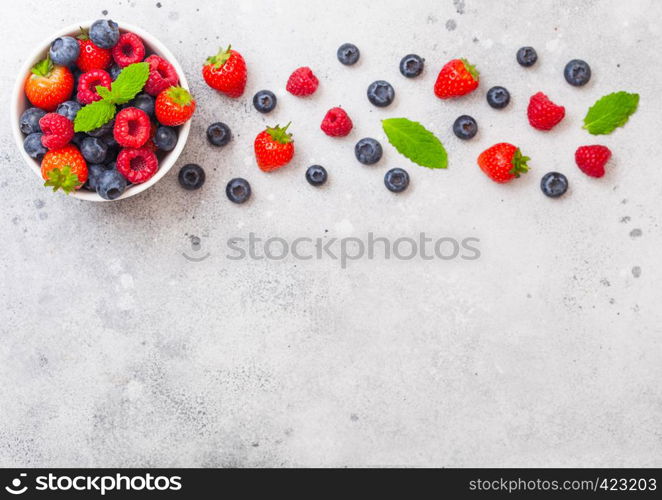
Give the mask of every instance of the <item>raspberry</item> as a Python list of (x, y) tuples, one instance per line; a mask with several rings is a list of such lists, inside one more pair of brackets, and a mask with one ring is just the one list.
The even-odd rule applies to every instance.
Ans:
[(62, 148), (68, 144), (74, 136), (74, 130), (73, 123), (65, 117), (56, 113), (48, 113), (39, 120), (39, 125), (43, 134), (41, 140), (43, 146), (49, 149), (57, 149)]
[(120, 36), (118, 43), (112, 48), (112, 56), (116, 63), (122, 68), (134, 63), (137, 63), (143, 61), (145, 54), (145, 48), (142, 39), (133, 33), (125, 33)]
[(565, 107), (554, 104), (543, 92), (539, 92), (531, 97), (527, 111), (528, 118), (531, 126), (539, 130), (550, 130), (560, 122), (562, 121), (565, 115)]
[(293, 72), (289, 78), (286, 87), (287, 91), (296, 96), (307, 96), (313, 94), (317, 89), (320, 82), (309, 67), (300, 67)]
[(93, 102), (101, 100), (101, 96), (97, 93), (96, 88), (98, 86), (103, 86), (110, 89), (112, 81), (110, 74), (103, 70), (97, 69), (85, 73), (80, 76), (77, 89), (78, 101), (82, 104), (86, 105)]
[(121, 150), (116, 161), (116, 168), (128, 181), (134, 184), (144, 183), (152, 177), (158, 169), (158, 160), (155, 154), (145, 147), (139, 148), (126, 148)]
[(178, 85), (178, 76), (174, 67), (166, 60), (156, 55), (152, 55), (144, 60), (150, 64), (150, 72), (149, 77), (144, 87), (144, 91), (153, 96), (156, 96), (164, 90), (172, 86)]
[(605, 174), (605, 165), (611, 157), (611, 151), (607, 147), (600, 145), (590, 145), (577, 148), (575, 155), (575, 161), (580, 170), (589, 176), (599, 178)]
[(350, 118), (344, 110), (338, 106), (329, 110), (322, 121), (321, 128), (324, 133), (332, 137), (343, 137), (348, 135), (353, 128), (353, 124)]
[(151, 124), (149, 117), (144, 111), (134, 107), (130, 107), (122, 110), (116, 115), (113, 130), (113, 135), (118, 144), (123, 147), (138, 148), (142, 147), (150, 138)]

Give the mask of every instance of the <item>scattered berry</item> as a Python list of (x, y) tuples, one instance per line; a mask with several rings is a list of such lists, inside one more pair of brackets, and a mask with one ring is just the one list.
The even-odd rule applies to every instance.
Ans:
[(162, 92), (170, 87), (178, 85), (179, 79), (174, 66), (164, 59), (156, 55), (151, 55), (144, 60), (150, 65), (150, 71), (149, 76), (144, 88), (144, 91), (153, 96), (157, 96)]
[(261, 113), (269, 113), (275, 108), (277, 103), (277, 99), (274, 93), (268, 90), (262, 90), (257, 92), (253, 98), (253, 104), (257, 111)]
[(605, 175), (605, 166), (611, 157), (611, 151), (606, 146), (598, 145), (591, 145), (587, 146), (582, 146), (577, 149), (575, 155), (575, 161), (580, 170), (589, 176), (599, 178)]
[(38, 132), (41, 132), (39, 121), (42, 117), (46, 115), (46, 111), (35, 107), (31, 107), (26, 109), (21, 115), (19, 119), (19, 127), (22, 133), (26, 134), (26, 135)]
[(344, 43), (338, 48), (337, 53), (337, 57), (340, 62), (344, 65), (353, 65), (359, 60), (360, 56), (360, 52), (357, 46), (353, 44), (349, 43)]
[(119, 27), (118, 24), (111, 20), (100, 19), (94, 22), (91, 26), (89, 32), (89, 37), (94, 44), (103, 49), (112, 49), (117, 44), (120, 37)]
[(118, 144), (123, 147), (135, 148), (139, 148), (145, 144), (150, 137), (151, 127), (151, 123), (148, 115), (143, 111), (134, 107), (122, 109), (116, 116), (113, 131), (113, 135)]
[(73, 123), (62, 115), (55, 113), (48, 113), (41, 118), (39, 123), (42, 133), (42, 144), (49, 149), (57, 149), (62, 148), (68, 144), (74, 136), (74, 130)]
[(455, 121), (453, 125), (453, 131), (456, 136), (461, 139), (466, 140), (473, 138), (478, 132), (478, 127), (476, 122), (474, 118), (470, 116), (466, 115), (460, 115)]
[(42, 141), (42, 132), (34, 132), (26, 136), (24, 140), (23, 145), (25, 152), (32, 158), (40, 161), (47, 152), (47, 148), (43, 146)]
[(143, 183), (150, 179), (158, 170), (158, 160), (154, 152), (145, 147), (139, 148), (125, 148), (120, 151), (116, 161), (116, 168), (127, 180), (133, 184)]
[(229, 200), (235, 203), (240, 204), (246, 202), (250, 198), (251, 194), (251, 188), (249, 182), (242, 178), (234, 178), (227, 183), (226, 190), (226, 194)]
[(56, 112), (57, 113), (72, 121), (73, 122), (78, 112), (81, 108), (81, 104), (76, 101), (69, 100), (71, 101), (66, 101), (62, 103), (57, 107)]
[(119, 40), (112, 50), (112, 56), (115, 62), (121, 68), (143, 61), (145, 57), (145, 48), (142, 39), (133, 33), (124, 33), (119, 38)]
[(52, 43), (49, 50), (49, 55), (54, 64), (71, 67), (76, 61), (80, 53), (80, 48), (76, 39), (69, 36), (64, 36), (55, 39)]
[(290, 123), (282, 129), (278, 124), (274, 128), (270, 127), (258, 134), (254, 142), (254, 148), (257, 164), (262, 171), (268, 172), (273, 171), (287, 164), (292, 160), (295, 151), (292, 135), (287, 132)]
[(54, 191), (61, 189), (67, 193), (80, 188), (86, 182), (88, 175), (87, 165), (83, 157), (77, 148), (73, 145), (68, 145), (62, 148), (50, 150), (44, 156), (41, 163), (41, 170), (42, 176), (45, 181), (45, 186), (52, 187)]
[(178, 177), (179, 183), (184, 189), (191, 190), (197, 190), (204, 184), (206, 177), (205, 172), (202, 167), (196, 164), (188, 164), (181, 167)]
[(424, 59), (419, 56), (415, 54), (408, 54), (402, 58), (399, 65), (399, 69), (402, 75), (408, 78), (414, 78), (420, 75), (424, 68)]
[(355, 146), (355, 156), (360, 163), (367, 165), (371, 165), (376, 163), (382, 158), (382, 146), (378, 141), (372, 138), (362, 138)]
[(71, 97), (74, 86), (74, 79), (70, 70), (66, 67), (53, 64), (49, 57), (37, 63), (31, 70), (31, 73), (25, 81), (24, 91), (30, 103), (34, 106), (50, 112), (55, 110), (57, 106)]
[(97, 164), (102, 163), (106, 160), (106, 156), (108, 151), (108, 145), (101, 138), (91, 137), (88, 136), (83, 139), (80, 146), (80, 152), (88, 163), (93, 164)]
[(378, 80), (369, 85), (367, 92), (368, 100), (374, 105), (378, 107), (385, 107), (390, 105), (393, 101), (395, 97), (395, 92), (391, 84), (382, 80)]
[(155, 108), (155, 114), (158, 121), (162, 124), (168, 126), (177, 126), (182, 124), (189, 120), (195, 111), (196, 106), (196, 102), (189, 92), (185, 89), (177, 86), (173, 86), (161, 92), (156, 99)]
[(226, 50), (220, 49), (216, 55), (208, 57), (202, 69), (203, 78), (209, 86), (219, 91), (232, 98), (237, 98), (243, 95), (247, 80), (247, 73), (246, 64), (242, 55), (228, 46)]
[(170, 127), (163, 126), (159, 126), (156, 130), (153, 140), (157, 148), (163, 151), (171, 151), (176, 145), (178, 141), (178, 136), (176, 130)]
[(550, 130), (560, 122), (562, 121), (565, 115), (565, 107), (554, 104), (543, 92), (538, 92), (530, 98), (527, 113), (530, 125), (539, 130)]
[(154, 117), (155, 111), (155, 98), (149, 95), (150, 94), (142, 93), (135, 97), (129, 104), (133, 107), (140, 109), (146, 113), (149, 117)]
[(408, 173), (404, 170), (400, 168), (393, 168), (386, 173), (384, 178), (384, 182), (387, 189), (393, 192), (401, 192), (407, 189), (409, 182), (409, 177)]
[(110, 89), (112, 80), (109, 74), (103, 70), (98, 69), (83, 73), (79, 79), (77, 91), (77, 97), (79, 102), (85, 105), (102, 99), (101, 98), (96, 89), (97, 86), (102, 86)]
[(489, 89), (486, 96), (488, 104), (493, 108), (497, 109), (501, 109), (505, 107), (509, 104), (510, 100), (510, 95), (507, 89), (503, 87), (499, 86), (494, 86)]
[(448, 62), (441, 70), (437, 78), (434, 88), (434, 92), (436, 96), (442, 99), (446, 99), (465, 95), (473, 91), (478, 87), (479, 81), (479, 74), (476, 68), (465, 59), (455, 59)]
[(226, 145), (231, 141), (232, 135), (230, 128), (224, 123), (220, 122), (215, 122), (208, 127), (206, 132), (207, 138), (210, 144), (214, 146), (221, 147)]
[(80, 49), (79, 57), (76, 61), (76, 64), (81, 71), (86, 72), (98, 69), (105, 70), (110, 64), (112, 60), (112, 56), (111, 51), (98, 46), (91, 41), (86, 30), (82, 30), (81, 34), (78, 38), (78, 42)]
[(499, 143), (484, 151), (480, 154), (477, 161), (479, 166), (487, 176), (496, 182), (501, 183), (505, 183), (515, 178), (528, 171), (527, 161), (531, 158), (522, 155), (520, 149), (513, 145), (508, 143)]
[(561, 196), (568, 190), (568, 181), (565, 175), (557, 172), (549, 172), (542, 177), (540, 185), (542, 191), (547, 197), (556, 198)]
[(326, 183), (328, 176), (326, 169), (322, 166), (318, 165), (311, 165), (306, 171), (305, 177), (308, 183), (314, 186), (320, 186)]
[(564, 77), (568, 83), (574, 86), (583, 86), (591, 79), (591, 67), (583, 60), (574, 59), (567, 63), (564, 70)]
[(127, 180), (117, 169), (108, 169), (101, 173), (101, 174), (96, 182), (96, 191), (98, 195), (107, 200), (114, 200), (119, 198), (124, 192), (127, 186)]
[(517, 61), (520, 65), (525, 67), (529, 67), (535, 64), (538, 58), (537, 53), (534, 48), (529, 46), (525, 46), (520, 48), (517, 52), (516, 57)]
[(343, 137), (349, 134), (353, 127), (352, 121), (345, 111), (341, 107), (336, 107), (329, 110), (326, 114), (321, 124), (321, 129), (326, 135), (334, 137)]
[(309, 67), (300, 67), (291, 74), (287, 82), (286, 90), (292, 94), (299, 97), (308, 96), (314, 93), (317, 89), (319, 85), (319, 81), (312, 71)]

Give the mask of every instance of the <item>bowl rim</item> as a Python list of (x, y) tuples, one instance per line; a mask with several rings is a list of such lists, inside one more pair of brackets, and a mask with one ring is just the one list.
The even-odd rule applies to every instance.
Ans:
[[(54, 39), (64, 36), (69, 36), (80, 31), (80, 27), (90, 27), (94, 20), (70, 25), (58, 31), (42, 42), (26, 59), (21, 68), (13, 89), (10, 114), (11, 125), (15, 142), (21, 155), (36, 175), (42, 180), (40, 164), (26, 153), (23, 147), (24, 136), (19, 127), (19, 117), (29, 105), (24, 92), (24, 85), (26, 78), (34, 64), (43, 57)], [(130, 186), (120, 197), (114, 200), (106, 200), (94, 192), (81, 189), (71, 192), (69, 196), (83, 200), (97, 202), (117, 201), (134, 196), (146, 190), (158, 182), (174, 165), (185, 147), (191, 127), (191, 119), (180, 127), (177, 145), (164, 156), (155, 175), (146, 182)], [(182, 67), (172, 52), (161, 42), (155, 37), (140, 27), (120, 21), (113, 21), (118, 23), (121, 32), (132, 32), (140, 36), (155, 53), (163, 57), (173, 65), (179, 77), (179, 85), (188, 90), (189, 85)]]

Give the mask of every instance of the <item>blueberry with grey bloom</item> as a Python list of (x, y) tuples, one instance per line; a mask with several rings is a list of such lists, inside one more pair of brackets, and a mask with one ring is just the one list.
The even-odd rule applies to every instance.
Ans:
[(538, 58), (537, 53), (534, 48), (529, 46), (525, 46), (520, 48), (517, 52), (516, 57), (517, 61), (520, 65), (525, 67), (529, 67), (535, 64)]
[(246, 202), (250, 198), (251, 194), (251, 189), (250, 185), (247, 180), (240, 178), (235, 178), (228, 182), (226, 189), (226, 194), (229, 200), (235, 203), (240, 204)]
[(56, 109), (56, 113), (61, 115), (65, 117), (71, 121), (74, 121), (78, 112), (82, 106), (78, 102), (69, 100), (71, 101), (66, 101), (60, 104)]
[(100, 175), (96, 189), (98, 195), (107, 200), (114, 200), (120, 197), (126, 189), (127, 185), (127, 180), (118, 170), (115, 169), (111, 170), (107, 170)]
[(114, 125), (115, 120), (114, 118), (110, 121), (100, 127), (90, 131), (86, 134), (93, 137), (100, 137), (112, 132)]
[(564, 70), (564, 77), (568, 83), (574, 86), (583, 86), (591, 79), (591, 67), (583, 60), (574, 59), (567, 63)]
[(81, 142), (80, 151), (87, 162), (95, 164), (102, 163), (104, 162), (108, 150), (108, 146), (101, 138), (95, 137), (87, 137)]
[(115, 168), (115, 162), (107, 165), (101, 164), (88, 164), (88, 175), (87, 186), (91, 191), (96, 191), (97, 187), (99, 183), (98, 182), (104, 172), (111, 170)]
[(53, 41), (48, 52), (53, 63), (62, 66), (72, 66), (78, 58), (80, 53), (80, 46), (75, 38), (68, 36), (64, 36), (58, 38)]
[(374, 82), (368, 87), (367, 94), (369, 101), (374, 105), (378, 107), (385, 107), (389, 105), (393, 102), (395, 95), (394, 89), (390, 83), (382, 80), (379, 80)]
[(116, 80), (120, 73), (122, 69), (122, 68), (118, 66), (120, 65), (114, 64), (109, 68), (108, 72), (111, 77), (112, 81)]
[(177, 131), (173, 128), (165, 126), (159, 126), (156, 131), (154, 138), (154, 143), (156, 144), (157, 148), (163, 151), (171, 151), (176, 146), (178, 139)]
[(453, 125), (453, 131), (456, 136), (461, 139), (466, 140), (473, 138), (476, 134), (478, 130), (477, 124), (474, 118), (468, 115), (462, 115), (456, 119)]
[(393, 168), (386, 173), (384, 178), (384, 182), (387, 189), (393, 192), (401, 192), (408, 188), (409, 182), (409, 177), (408, 173), (404, 170), (400, 168)]
[(493, 108), (497, 109), (501, 109), (505, 107), (509, 104), (510, 100), (510, 95), (507, 89), (503, 87), (499, 86), (494, 86), (489, 89), (486, 96), (488, 104)]
[(36, 132), (30, 134), (25, 137), (23, 145), (24, 149), (29, 156), (34, 159), (41, 160), (48, 150), (42, 145), (41, 139), (43, 134), (40, 132)]
[(25, 110), (21, 115), (19, 119), (19, 127), (22, 133), (26, 134), (30, 134), (38, 132), (41, 132), (41, 128), (39, 124), (39, 120), (46, 115), (46, 111), (40, 109), (35, 107), (32, 107)]
[(224, 123), (220, 122), (215, 122), (210, 125), (207, 130), (207, 136), (209, 143), (215, 146), (220, 147), (227, 145), (230, 141), (232, 137), (231, 131), (229, 127)]
[(353, 65), (359, 60), (360, 56), (360, 52), (357, 46), (353, 44), (349, 43), (344, 43), (338, 48), (337, 53), (337, 57), (340, 62), (344, 65)]
[(277, 99), (274, 93), (268, 90), (261, 90), (254, 95), (253, 100), (253, 104), (257, 111), (261, 113), (268, 113), (275, 108), (277, 103)]
[(305, 176), (308, 183), (314, 186), (321, 186), (327, 181), (328, 175), (326, 170), (323, 166), (319, 165), (311, 165), (307, 170)]
[(380, 143), (376, 140), (372, 138), (362, 138), (355, 146), (355, 156), (360, 163), (367, 165), (371, 165), (376, 163), (382, 158), (382, 148)]
[(402, 75), (408, 78), (413, 78), (419, 76), (422, 72), (424, 68), (424, 59), (419, 56), (415, 54), (409, 54), (404, 56), (400, 62), (399, 68)]
[(183, 166), (180, 170), (178, 178), (180, 184), (184, 189), (191, 190), (199, 189), (204, 184), (206, 177), (205, 172), (202, 167), (196, 164), (188, 164)]
[(131, 106), (140, 109), (146, 113), (149, 117), (154, 117), (155, 109), (155, 99), (148, 94), (142, 93), (135, 97), (131, 103)]
[(80, 148), (81, 142), (82, 144), (83, 139), (87, 137), (87, 134), (83, 132), (77, 132), (72, 139), (71, 142)]
[(90, 28), (89, 33), (90, 40), (99, 47), (103, 49), (112, 49), (117, 43), (120, 36), (119, 28), (118, 24), (111, 20), (100, 19), (94, 22)]
[(568, 190), (568, 181), (565, 175), (557, 172), (549, 172), (542, 177), (540, 185), (543, 193), (548, 197), (555, 198), (562, 196)]

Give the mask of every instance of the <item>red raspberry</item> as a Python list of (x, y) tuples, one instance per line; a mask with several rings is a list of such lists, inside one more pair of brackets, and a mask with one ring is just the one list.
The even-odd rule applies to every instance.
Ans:
[(605, 174), (605, 165), (611, 157), (611, 151), (606, 146), (598, 145), (590, 145), (577, 148), (575, 155), (575, 161), (580, 170), (589, 176), (599, 178)]
[(158, 160), (154, 152), (145, 147), (139, 148), (128, 148), (122, 149), (118, 155), (116, 162), (116, 168), (128, 181), (134, 184), (144, 183), (152, 177), (158, 169)]
[(321, 124), (322, 131), (329, 136), (334, 137), (343, 137), (348, 135), (353, 128), (353, 124), (350, 118), (344, 110), (338, 106), (329, 110), (326, 114)]
[(74, 130), (73, 123), (65, 117), (56, 113), (48, 113), (39, 120), (39, 125), (43, 133), (41, 140), (43, 146), (49, 149), (57, 149), (62, 148), (68, 144), (74, 136)]
[(123, 147), (139, 148), (145, 144), (150, 137), (151, 127), (150, 117), (142, 110), (134, 107), (130, 107), (122, 110), (116, 115), (113, 130), (113, 135), (118, 144)]
[(106, 71), (99, 69), (89, 71), (81, 75), (78, 82), (77, 95), (78, 101), (82, 104), (86, 105), (96, 101), (101, 100), (101, 96), (97, 93), (96, 88), (98, 86), (103, 86), (110, 89), (112, 81), (111, 76)]
[(296, 96), (307, 96), (313, 94), (317, 89), (319, 85), (319, 81), (312, 71), (309, 67), (300, 67), (293, 72), (289, 78), (286, 87), (287, 91)]
[(144, 60), (150, 64), (150, 74), (144, 88), (145, 92), (153, 96), (156, 96), (169, 87), (178, 85), (178, 76), (174, 67), (166, 60), (156, 55), (152, 55)]
[(142, 39), (133, 33), (125, 33), (120, 36), (117, 44), (113, 47), (112, 52), (113, 58), (118, 65), (123, 68), (129, 65), (143, 61), (145, 54), (145, 48)]
[(530, 98), (527, 113), (531, 126), (539, 130), (550, 130), (560, 122), (562, 121), (565, 115), (565, 107), (554, 104), (543, 92), (538, 92)]

